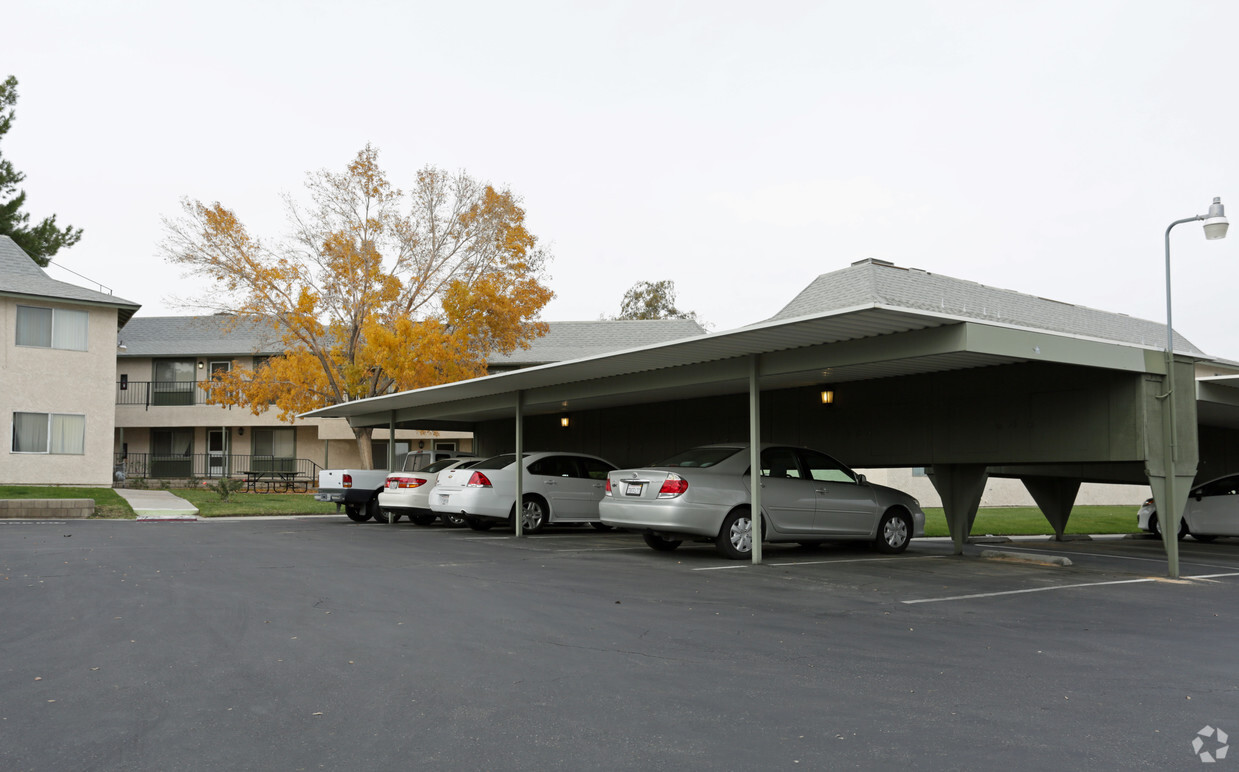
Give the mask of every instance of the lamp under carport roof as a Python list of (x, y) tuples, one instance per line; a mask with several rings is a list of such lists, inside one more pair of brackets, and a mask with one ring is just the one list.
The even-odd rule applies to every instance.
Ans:
[[(1163, 412), (1163, 471), (1165, 482), (1164, 502), (1158, 502), (1158, 515), (1168, 563), (1168, 573), (1171, 578), (1179, 578), (1178, 532), (1183, 514), (1183, 506), (1176, 493), (1176, 463), (1177, 459), (1173, 343), (1170, 244), (1171, 230), (1177, 225), (1189, 222), (1202, 221), (1206, 240), (1215, 240), (1226, 238), (1228, 223), (1220, 197), (1215, 197), (1207, 213), (1174, 221), (1166, 228), (1165, 235), (1166, 323), (1167, 333), (1166, 358), (1166, 392), (1158, 397), (1166, 402)], [(1167, 521), (1164, 503), (1168, 503), (1171, 517)]]

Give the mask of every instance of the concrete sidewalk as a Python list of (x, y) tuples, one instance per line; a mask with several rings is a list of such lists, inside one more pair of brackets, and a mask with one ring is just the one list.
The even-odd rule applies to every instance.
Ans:
[(116, 493), (126, 500), (138, 516), (137, 520), (186, 521), (196, 521), (199, 510), (186, 500), (167, 491), (116, 488)]

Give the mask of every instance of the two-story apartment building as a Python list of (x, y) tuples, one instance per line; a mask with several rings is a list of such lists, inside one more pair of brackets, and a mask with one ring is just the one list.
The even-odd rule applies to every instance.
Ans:
[(11, 238), (0, 234), (0, 422), (9, 445), (0, 458), (0, 484), (41, 485), (109, 486), (113, 478), (112, 440), (116, 411), (113, 395), (118, 333), (141, 306), (109, 294), (51, 279)]
[[(202, 386), (217, 371), (255, 364), (256, 360), (282, 353), (278, 334), (268, 325), (226, 316), (134, 317), (124, 329), (115, 362), (115, 452), (128, 477), (173, 478), (235, 476), (251, 470), (293, 472), (304, 479), (315, 479), (318, 468), (359, 466), (360, 455), (352, 432), (344, 419), (297, 419), (291, 423), (279, 420), (277, 409), (254, 414), (249, 408), (207, 405), (208, 394)], [(527, 348), (491, 360), (491, 371), (516, 369), (705, 333), (697, 323), (686, 320), (549, 322), (549, 332)], [(396, 455), (415, 449), (473, 450), (470, 433), (396, 430)], [(387, 457), (387, 430), (377, 429), (373, 439), (373, 457), (380, 466)]]

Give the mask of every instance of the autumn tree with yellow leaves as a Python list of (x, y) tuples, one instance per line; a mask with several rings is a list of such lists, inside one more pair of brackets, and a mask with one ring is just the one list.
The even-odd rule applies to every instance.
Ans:
[[(420, 170), (410, 191), (393, 188), (377, 164), (378, 151), (368, 144), (341, 174), (323, 170), (306, 176), (311, 205), (303, 207), (286, 197), (291, 235), (268, 243), (251, 236), (234, 213), (220, 204), (185, 199), (181, 218), (165, 219), (164, 256), (207, 281), (194, 305), (271, 325), (285, 352), (254, 367), (238, 367), (216, 375), (207, 386), (211, 404), (246, 406), (256, 415), (274, 407), (286, 422), (309, 410), (375, 396), (485, 375), (488, 356), (510, 353), (547, 330), (535, 317), (554, 294), (541, 282), (548, 257), (525, 226), (521, 200), (511, 192), (429, 166)], [(370, 428), (353, 428), (364, 466), (373, 466)]]

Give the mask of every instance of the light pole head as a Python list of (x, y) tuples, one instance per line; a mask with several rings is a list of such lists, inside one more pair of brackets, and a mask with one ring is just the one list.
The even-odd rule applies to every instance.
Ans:
[(1207, 241), (1225, 238), (1228, 228), (1228, 222), (1224, 214), (1224, 207), (1220, 201), (1220, 197), (1215, 197), (1207, 215), (1203, 219), (1203, 225)]

